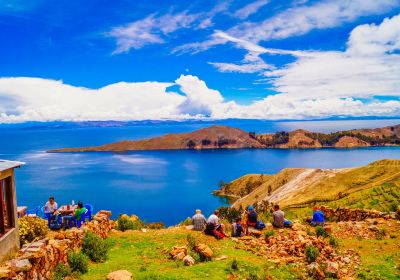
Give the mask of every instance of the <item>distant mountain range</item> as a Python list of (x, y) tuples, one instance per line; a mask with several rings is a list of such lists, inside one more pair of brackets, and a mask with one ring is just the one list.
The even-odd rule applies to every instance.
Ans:
[(372, 129), (358, 129), (328, 133), (316, 133), (300, 129), (290, 132), (281, 131), (271, 134), (258, 134), (227, 126), (217, 125), (187, 133), (168, 134), (163, 136), (139, 140), (126, 140), (99, 146), (57, 149), (48, 151), (49, 152), (119, 152), (143, 150), (169, 150), (192, 149), (229, 149), (252, 148), (321, 148), (325, 147), (346, 148), (374, 146), (395, 146), (400, 145), (400, 125), (390, 126)]

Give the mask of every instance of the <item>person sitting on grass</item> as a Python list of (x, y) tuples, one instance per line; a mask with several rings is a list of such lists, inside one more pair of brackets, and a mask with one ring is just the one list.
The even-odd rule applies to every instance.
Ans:
[(214, 236), (219, 239), (220, 239), (226, 236), (225, 232), (225, 228), (224, 224), (219, 223), (219, 211), (215, 209), (214, 214), (210, 215), (207, 221), (205, 232), (206, 235), (210, 235)]
[(312, 219), (308, 219), (308, 223), (309, 222), (311, 226), (324, 226), (324, 222), (325, 222), (323, 209), (321, 206), (321, 210), (318, 206), (314, 206), (313, 209), (313, 215)]
[(236, 217), (235, 223), (232, 224), (232, 237), (240, 237), (244, 236), (245, 232), (245, 231), (242, 225), (242, 218), (238, 217), (237, 219)]
[(255, 228), (257, 224), (258, 215), (256, 211), (255, 211), (253, 206), (251, 205), (249, 206), (248, 207), (248, 211), (246, 215), (246, 223), (247, 227), (251, 227)]
[(196, 214), (191, 218), (193, 225), (193, 230), (198, 231), (203, 231), (207, 222), (205, 216), (201, 214), (201, 210), (197, 209), (196, 212)]
[(288, 220), (285, 219), (285, 213), (281, 210), (280, 209), (279, 205), (275, 204), (273, 208), (274, 209), (273, 216), (273, 220), (272, 225), (277, 228), (287, 227), (291, 227), (292, 226), (292, 222)]
[(83, 204), (82, 202), (78, 202), (77, 207), (77, 209), (75, 210), (73, 215), (72, 218), (74, 221), (78, 221), (81, 220), (82, 216), (83, 214), (84, 216), (87, 210), (84, 206), (83, 208)]

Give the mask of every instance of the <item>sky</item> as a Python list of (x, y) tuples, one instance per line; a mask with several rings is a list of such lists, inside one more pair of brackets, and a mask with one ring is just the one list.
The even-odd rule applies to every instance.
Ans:
[(231, 118), (275, 120), (288, 119), (304, 120), (338, 117), (400, 117), (400, 0), (296, 0), (288, 1), (266, 0), (188, 1), (148, 0), (144, 1), (68, 0), (1, 0), (0, 6), (0, 123), (11, 123), (31, 121), (49, 121), (201, 119), (222, 119)]

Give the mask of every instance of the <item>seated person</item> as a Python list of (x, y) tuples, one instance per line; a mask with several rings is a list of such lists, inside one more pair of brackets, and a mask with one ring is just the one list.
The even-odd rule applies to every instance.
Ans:
[(324, 224), (324, 214), (321, 208), (320, 210), (318, 206), (314, 206), (313, 209), (313, 216), (310, 220), (309, 222), (311, 226), (323, 226)]
[(55, 201), (54, 197), (50, 197), (48, 201), (46, 203), (44, 207), (44, 212), (45, 214), (49, 214), (53, 215), (57, 210), (58, 209), (58, 205)]
[(292, 222), (288, 220), (285, 219), (285, 213), (281, 210), (280, 209), (279, 205), (274, 205), (273, 210), (274, 208), (273, 216), (273, 220), (272, 225), (275, 227), (279, 228), (286, 227), (290, 227), (292, 226)]
[(256, 211), (255, 211), (253, 206), (250, 205), (248, 208), (248, 211), (246, 217), (246, 223), (247, 227), (256, 227), (257, 223), (258, 215)]
[(87, 210), (84, 206), (83, 208), (83, 204), (82, 202), (78, 202), (77, 208), (74, 212), (74, 213), (72, 217), (73, 220), (77, 221), (81, 220), (82, 216), (83, 214), (84, 216)]
[(242, 225), (242, 219), (240, 217), (235, 220), (235, 223), (232, 224), (232, 237), (239, 237), (244, 236), (245, 231)]
[(197, 209), (196, 212), (196, 214), (191, 218), (194, 228), (193, 226), (193, 230), (199, 231), (203, 231), (207, 222), (205, 216), (201, 214), (201, 210)]
[(219, 223), (219, 211), (215, 209), (214, 214), (210, 215), (207, 221), (206, 229), (205, 230), (205, 234), (214, 236), (218, 238), (222, 238), (226, 236), (225, 231), (225, 227), (224, 225)]

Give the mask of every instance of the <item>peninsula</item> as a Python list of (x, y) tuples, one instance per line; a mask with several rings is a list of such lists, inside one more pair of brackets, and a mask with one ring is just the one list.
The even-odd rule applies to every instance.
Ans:
[(327, 147), (346, 148), (376, 146), (395, 146), (400, 145), (400, 124), (398, 125), (372, 129), (358, 129), (328, 133), (316, 133), (300, 129), (291, 132), (281, 131), (270, 134), (258, 134), (227, 126), (217, 125), (187, 133), (168, 134), (163, 136), (138, 140), (126, 140), (98, 146), (70, 148), (64, 148), (51, 150), (47, 151), (51, 153), (72, 152), (120, 152), (144, 150), (169, 150), (192, 149), (229, 149), (252, 148), (322, 148)]

